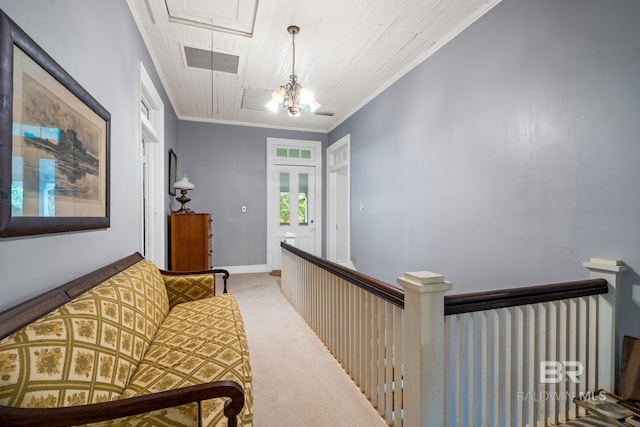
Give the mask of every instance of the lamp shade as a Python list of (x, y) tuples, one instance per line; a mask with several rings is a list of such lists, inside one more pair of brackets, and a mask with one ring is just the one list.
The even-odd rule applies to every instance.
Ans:
[(175, 183), (174, 184), (174, 188), (181, 190), (192, 190), (196, 187), (191, 183), (186, 175), (184, 175), (180, 180)]

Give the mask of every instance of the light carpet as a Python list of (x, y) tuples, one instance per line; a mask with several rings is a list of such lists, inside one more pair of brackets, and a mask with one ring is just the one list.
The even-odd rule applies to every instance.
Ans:
[(387, 425), (318, 338), (280, 292), (280, 278), (264, 273), (253, 274), (235, 274), (230, 277), (228, 289), (236, 297), (244, 320), (249, 346), (254, 388), (254, 427), (370, 427)]

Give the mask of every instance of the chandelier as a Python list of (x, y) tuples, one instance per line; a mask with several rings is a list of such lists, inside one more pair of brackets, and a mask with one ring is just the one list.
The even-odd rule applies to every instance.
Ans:
[(272, 98), (266, 106), (272, 111), (276, 112), (280, 109), (287, 110), (289, 115), (293, 117), (298, 117), (303, 109), (314, 113), (321, 105), (315, 100), (313, 95), (310, 91), (299, 84), (295, 72), (295, 37), (300, 31), (300, 27), (292, 25), (287, 28), (288, 33), (292, 35), (292, 45), (293, 49), (292, 62), (292, 72), (289, 78), (289, 82), (283, 86), (278, 87), (272, 94)]

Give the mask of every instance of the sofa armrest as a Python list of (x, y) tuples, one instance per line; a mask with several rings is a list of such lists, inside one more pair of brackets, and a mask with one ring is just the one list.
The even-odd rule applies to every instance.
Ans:
[[(228, 427), (237, 427), (237, 416), (241, 411), (245, 402), (244, 391), (238, 383), (231, 381), (218, 381), (187, 387), (101, 403), (57, 408), (20, 408), (0, 406), (0, 425), (21, 426), (46, 425), (51, 427), (77, 425), (114, 419), (115, 413), (117, 418), (130, 416), (185, 404), (214, 398), (229, 397), (224, 406), (224, 414), (228, 419)], [(197, 410), (200, 412), (200, 403)]]

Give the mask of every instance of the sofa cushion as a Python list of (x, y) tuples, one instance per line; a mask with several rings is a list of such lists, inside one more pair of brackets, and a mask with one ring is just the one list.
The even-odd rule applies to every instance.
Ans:
[(123, 392), (139, 362), (168, 312), (168, 300), (163, 281), (157, 268), (150, 262), (143, 260), (119, 273), (92, 289), (0, 341), (0, 404), (21, 407), (58, 407), (100, 402), (118, 398)]
[[(223, 295), (177, 305), (172, 310), (160, 327), (151, 345), (122, 396), (127, 397), (208, 382), (214, 380), (228, 380), (235, 381), (244, 387), (245, 394), (245, 405), (238, 419), (238, 425), (252, 426), (252, 383), (247, 342), (243, 324), (238, 306), (232, 294)], [(227, 421), (222, 412), (225, 399), (213, 399), (202, 402), (202, 426), (226, 426)], [(162, 416), (176, 420), (184, 414), (184, 425), (192, 424), (191, 413), (182, 409), (182, 414), (166, 413)], [(161, 425), (163, 420), (146, 419), (152, 424)]]
[(178, 304), (213, 296), (215, 295), (215, 274), (206, 274), (172, 275), (162, 275), (167, 291), (169, 302), (171, 308)]

